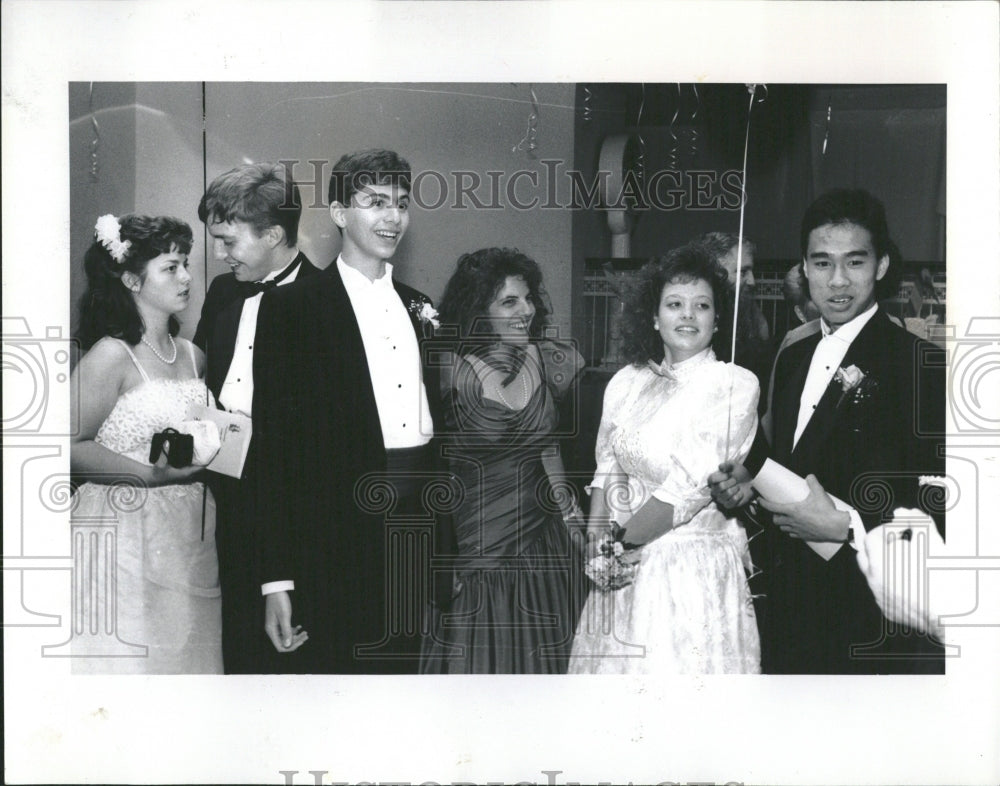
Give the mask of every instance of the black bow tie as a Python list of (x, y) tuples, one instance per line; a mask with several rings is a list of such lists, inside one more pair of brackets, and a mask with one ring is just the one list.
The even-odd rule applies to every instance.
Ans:
[(244, 282), (244, 296), (248, 298), (274, 288), (277, 286), (277, 282), (274, 280), (264, 282), (260, 281), (252, 282)]
[(249, 298), (266, 291), (275, 288), (280, 282), (286, 278), (299, 266), (300, 261), (297, 257), (293, 262), (286, 267), (281, 273), (271, 280), (265, 281), (243, 282), (244, 292), (244, 297)]

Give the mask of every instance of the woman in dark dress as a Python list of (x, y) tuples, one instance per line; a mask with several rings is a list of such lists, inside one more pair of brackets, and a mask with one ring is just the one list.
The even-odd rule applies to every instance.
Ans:
[(558, 402), (566, 394), (583, 365), (582, 357), (567, 343), (541, 338), (548, 314), (538, 264), (516, 250), (491, 248), (461, 256), (441, 303), (441, 323), (456, 327), (458, 335), (442, 371), (445, 428), (442, 441), (450, 470), (464, 494), (454, 516), (458, 555), (454, 598), (448, 612), (435, 611), (420, 666), (423, 673), (561, 673), (566, 671), (581, 594), (579, 559), (574, 558), (569, 526), (574, 520), (582, 526), (576, 504), (557, 491), (561, 464), (555, 445), (559, 419)]

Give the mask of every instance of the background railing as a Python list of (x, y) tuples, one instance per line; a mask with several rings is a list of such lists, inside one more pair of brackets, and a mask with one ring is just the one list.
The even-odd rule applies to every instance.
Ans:
[[(623, 283), (628, 286), (642, 260), (615, 260), (613, 273), (604, 274), (597, 260), (588, 260), (588, 271), (583, 280), (584, 334), (579, 337), (587, 363), (587, 370), (613, 372), (623, 365), (617, 351), (616, 316), (622, 306), (617, 292)], [(943, 326), (945, 318), (946, 284), (943, 266), (923, 265), (909, 263), (894, 297), (880, 301), (882, 307), (915, 334), (931, 340), (938, 339), (937, 326)], [(785, 301), (782, 288), (783, 277), (793, 263), (787, 260), (764, 261), (755, 260), (754, 271), (756, 282), (754, 297), (768, 322), (776, 342), (790, 329), (800, 323)], [(918, 279), (925, 268), (930, 274), (935, 297), (927, 295), (913, 296)]]

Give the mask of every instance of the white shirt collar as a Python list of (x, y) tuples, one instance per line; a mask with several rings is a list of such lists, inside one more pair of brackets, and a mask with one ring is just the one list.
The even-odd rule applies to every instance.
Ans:
[(819, 319), (823, 338), (835, 337), (850, 345), (864, 327), (874, 315), (879, 307), (877, 302), (848, 322), (840, 326), (836, 331), (832, 331), (830, 327), (824, 318)]
[(336, 264), (342, 278), (348, 286), (355, 288), (361, 287), (365, 285), (383, 287), (392, 287), (393, 264), (385, 262), (385, 274), (380, 278), (373, 280), (368, 279), (364, 274), (346, 263), (343, 259), (342, 255), (338, 255)]
[[(262, 283), (270, 281), (280, 275), (286, 270), (293, 265), (298, 258), (298, 253), (297, 253), (288, 264), (280, 269), (269, 273), (264, 278), (260, 280)], [(282, 283), (286, 283), (283, 281), (278, 284)]]

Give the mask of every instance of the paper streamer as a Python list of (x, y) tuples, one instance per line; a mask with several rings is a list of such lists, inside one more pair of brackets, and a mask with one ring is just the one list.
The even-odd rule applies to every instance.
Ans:
[(537, 128), (540, 111), (538, 100), (533, 86), (529, 85), (532, 109), (527, 122), (527, 128), (524, 137), (512, 148), (512, 152), (525, 151), (530, 158), (536, 158), (535, 151), (537, 148)]
[(95, 182), (98, 180), (99, 166), (99, 158), (98, 153), (100, 145), (100, 128), (93, 109), (94, 83), (90, 81), (89, 85), (88, 108), (91, 118), (91, 124), (93, 135), (90, 145), (90, 158), (91, 160), (90, 173), (91, 180)]

